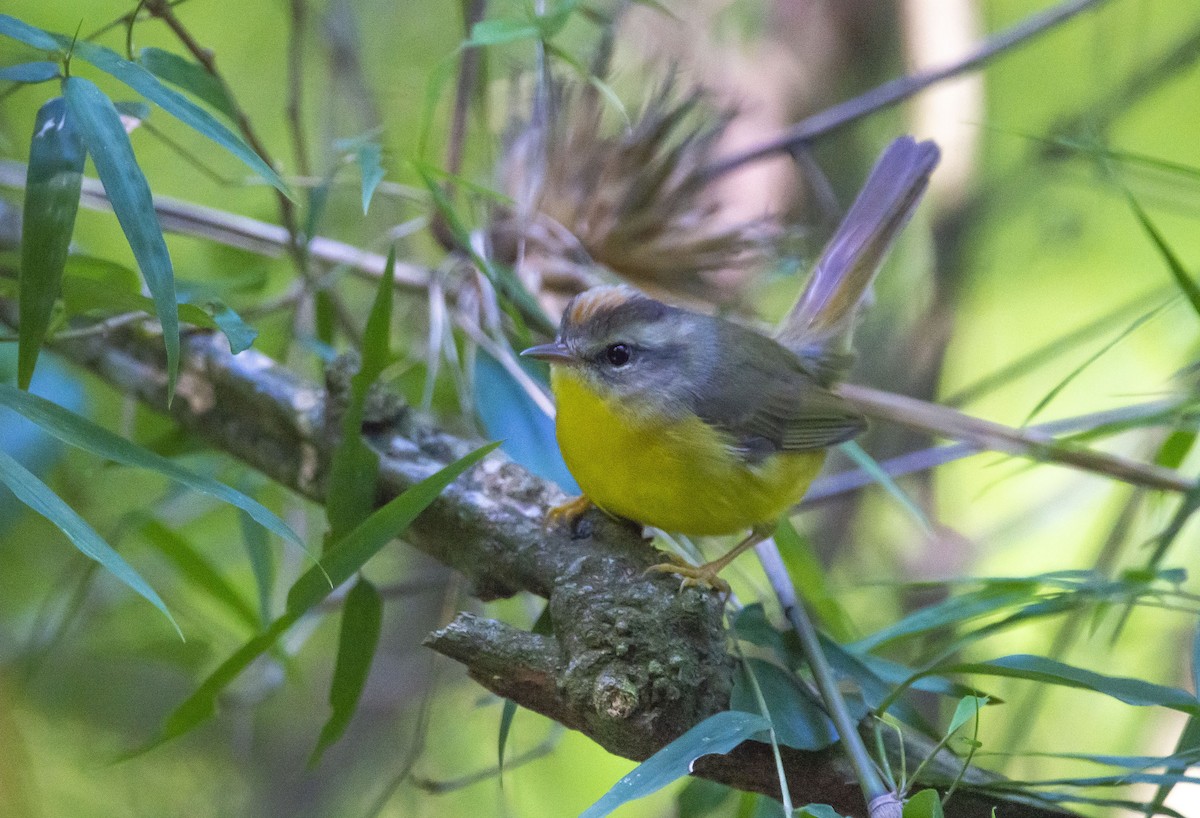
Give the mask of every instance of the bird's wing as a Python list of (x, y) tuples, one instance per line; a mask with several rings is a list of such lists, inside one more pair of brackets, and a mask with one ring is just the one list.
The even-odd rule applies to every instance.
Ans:
[(731, 364), (725, 372), (715, 374), (696, 398), (695, 412), (705, 421), (730, 435), (734, 447), (745, 452), (747, 459), (756, 460), (778, 451), (800, 451), (824, 448), (851, 439), (866, 429), (866, 420), (850, 403), (826, 389), (806, 370), (798, 357), (772, 340), (737, 326), (733, 337), (722, 337), (724, 352)]

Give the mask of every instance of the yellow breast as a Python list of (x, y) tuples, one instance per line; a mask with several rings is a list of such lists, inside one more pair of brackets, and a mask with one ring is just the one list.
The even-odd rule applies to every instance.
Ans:
[(557, 437), (565, 462), (587, 497), (606, 512), (670, 531), (691, 535), (734, 534), (761, 523), (773, 522), (801, 498), (822, 465), (824, 450), (775, 454), (752, 466), (733, 454), (719, 433), (694, 415), (682, 421), (643, 411), (600, 397), (568, 367), (553, 367), (552, 385), (557, 401)]

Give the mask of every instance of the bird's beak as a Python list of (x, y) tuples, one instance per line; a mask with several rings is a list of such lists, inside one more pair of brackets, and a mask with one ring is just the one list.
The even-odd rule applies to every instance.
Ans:
[(533, 358), (551, 363), (568, 363), (576, 359), (566, 345), (559, 341), (555, 342), (534, 346), (522, 351), (520, 356)]

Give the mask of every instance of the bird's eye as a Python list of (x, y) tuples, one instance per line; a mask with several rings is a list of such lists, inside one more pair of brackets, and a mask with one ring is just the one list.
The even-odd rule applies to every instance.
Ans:
[(617, 367), (623, 366), (630, 360), (631, 354), (631, 350), (626, 344), (620, 343), (616, 343), (607, 347), (605, 351), (605, 358), (612, 366)]

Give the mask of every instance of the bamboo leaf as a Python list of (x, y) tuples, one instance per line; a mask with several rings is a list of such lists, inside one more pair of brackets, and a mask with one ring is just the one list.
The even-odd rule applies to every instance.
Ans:
[(212, 496), (246, 512), (260, 525), (303, 549), (303, 540), (268, 509), (253, 499), (213, 479), (190, 471), (167, 459), (129, 441), (47, 400), (0, 383), (0, 404), (15, 411), (66, 443), (128, 466), (155, 471), (189, 488)]
[(223, 82), (198, 63), (187, 59), (177, 54), (152, 47), (142, 48), (138, 55), (138, 64), (158, 78), (190, 93), (224, 115), (231, 121), (237, 121), (237, 111)]
[(1200, 288), (1183, 267), (1182, 263), (1130, 191), (1124, 190), (1127, 200), (1137, 219), (1165, 262), (1177, 286), (1190, 303), (1194, 311), (1200, 316)]
[(704, 755), (726, 753), (746, 740), (770, 729), (770, 722), (760, 715), (737, 711), (724, 711), (709, 717), (664, 747), (616, 783), (607, 793), (584, 812), (579, 818), (602, 818), (623, 804), (650, 794), (688, 774), (696, 760)]
[(173, 397), (179, 364), (179, 340), (178, 311), (172, 266), (148, 184), (137, 163), (119, 114), (107, 96), (91, 81), (80, 77), (70, 77), (64, 83), (64, 93), (72, 117), (92, 158), (111, 204), (154, 299), (157, 315), (162, 326), (167, 359), (168, 401)]
[(64, 98), (57, 97), (44, 104), (38, 112), (31, 141), (24, 199), (19, 290), (18, 383), (23, 390), (28, 388), (58, 298), (79, 202), (86, 152), (83, 140), (74, 125)]
[(418, 483), (379, 509), (324, 555), (328, 570), (327, 574), (317, 566), (306, 571), (291, 588), (284, 614), (277, 618), (261, 633), (252, 638), (214, 670), (186, 700), (168, 717), (158, 738), (130, 755), (136, 755), (187, 732), (214, 714), (218, 695), (256, 659), (265, 652), (310, 609), (321, 601), (336, 587), (347, 581), (378, 551), (406, 528), (451, 482), (495, 448), (497, 444), (490, 444), (473, 452)]
[(341, 737), (355, 712), (375, 655), (382, 624), (382, 600), (377, 590), (366, 578), (361, 576), (348, 593), (343, 606), (337, 657), (329, 697), (332, 713), (323, 727), (309, 761), (310, 768), (319, 763), (324, 751)]
[(33, 61), (0, 68), (0, 81), (23, 83), (38, 83), (58, 78), (61, 74), (59, 63), (51, 61)]
[(86, 521), (47, 486), (7, 453), (0, 449), (0, 481), (24, 504), (51, 522), (61, 530), (81, 553), (98, 563), (119, 580), (159, 609), (183, 639), (182, 632), (160, 597), (149, 585)]
[(29, 25), (20, 20), (5, 14), (0, 14), (0, 35), (6, 36), (39, 50), (50, 52), (59, 52), (59, 43), (53, 36), (42, 30)]

